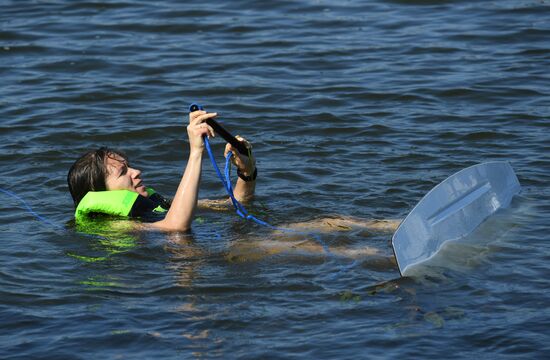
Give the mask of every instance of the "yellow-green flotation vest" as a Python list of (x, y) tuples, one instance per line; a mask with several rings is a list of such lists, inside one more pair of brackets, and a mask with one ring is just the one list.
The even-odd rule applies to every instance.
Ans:
[(90, 191), (82, 198), (75, 211), (75, 219), (77, 220), (98, 214), (102, 214), (123, 217), (146, 217), (150, 215), (166, 213), (170, 206), (170, 202), (157, 193), (152, 188), (147, 188), (148, 198), (134, 192), (127, 190), (95, 191)]

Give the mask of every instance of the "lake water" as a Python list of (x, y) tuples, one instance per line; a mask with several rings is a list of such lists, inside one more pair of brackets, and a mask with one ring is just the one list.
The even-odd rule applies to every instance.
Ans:
[[(481, 358), (547, 359), (550, 355), (550, 243), (548, 222), (550, 213), (550, 3), (546, 0), (454, 1), (417, 0), (369, 1), (137, 1), (15, 1), (0, 1), (0, 188), (16, 193), (50, 222), (71, 229), (65, 232), (32, 216), (19, 200), (0, 193), (0, 359), (114, 359), (215, 358), (230, 359)], [(400, 279), (390, 248), (391, 232), (352, 231), (320, 236), (331, 248), (351, 251), (374, 246), (381, 255), (359, 257), (352, 267), (350, 258), (291, 250), (273, 255), (256, 249), (254, 244), (299, 241), (239, 219), (233, 212), (199, 212), (192, 235), (134, 234), (99, 223), (94, 237), (73, 232), (71, 223), (73, 207), (66, 185), (67, 169), (82, 152), (105, 144), (126, 151), (146, 182), (167, 196), (173, 195), (188, 154), (184, 124), (188, 105), (195, 101), (220, 114), (220, 122), (253, 142), (259, 168), (257, 198), (250, 211), (276, 225), (340, 215), (368, 219), (402, 219), (431, 188), (458, 170), (485, 161), (510, 161), (523, 187), (509, 208), (492, 217), (467, 239), (449, 244), (414, 276)], [(205, 157), (200, 198), (223, 198), (223, 187)], [(218, 137), (211, 142), (222, 164), (223, 143)]]

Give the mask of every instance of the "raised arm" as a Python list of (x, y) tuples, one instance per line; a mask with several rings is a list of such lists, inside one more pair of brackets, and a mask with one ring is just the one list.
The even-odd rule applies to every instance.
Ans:
[(150, 224), (152, 227), (168, 231), (186, 231), (190, 229), (197, 203), (201, 175), (202, 161), (204, 146), (203, 136), (214, 136), (214, 132), (212, 128), (205, 123), (206, 119), (215, 117), (217, 113), (208, 113), (204, 111), (196, 111), (189, 114), (189, 123), (187, 130), (190, 147), (189, 159), (182, 177), (172, 202), (171, 206), (163, 220)]

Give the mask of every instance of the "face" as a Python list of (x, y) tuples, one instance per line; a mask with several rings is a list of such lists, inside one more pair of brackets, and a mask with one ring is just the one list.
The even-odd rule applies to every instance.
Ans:
[(135, 192), (146, 197), (148, 196), (146, 189), (140, 177), (141, 171), (130, 167), (127, 161), (123, 158), (115, 154), (114, 154), (106, 158), (106, 166), (108, 174), (105, 181), (107, 190), (127, 190)]

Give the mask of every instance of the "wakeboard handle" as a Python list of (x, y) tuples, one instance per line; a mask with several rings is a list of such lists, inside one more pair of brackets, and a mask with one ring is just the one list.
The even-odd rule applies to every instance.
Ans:
[[(242, 142), (237, 139), (223, 127), (215, 120), (209, 117), (205, 122), (214, 129), (213, 130), (223, 138), (235, 148), (236, 148), (241, 155), (249, 156), (249, 149), (245, 146), (244, 142)], [(199, 110), (205, 110), (200, 104), (192, 103), (189, 108), (189, 112), (193, 112)]]

